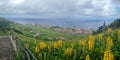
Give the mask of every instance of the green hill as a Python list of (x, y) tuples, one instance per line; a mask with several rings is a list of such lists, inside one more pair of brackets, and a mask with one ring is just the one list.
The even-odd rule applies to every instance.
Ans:
[(79, 40), (79, 39), (84, 37), (87, 35), (81, 34), (73, 34), (69, 33), (57, 32), (52, 29), (48, 28), (40, 28), (36, 27), (31, 24), (22, 24), (16, 23), (4, 18), (0, 18), (0, 32), (1, 34), (0, 35), (9, 35), (10, 34), (11, 28), (15, 31), (13, 32), (20, 33), (18, 32), (24, 33), (22, 35), (26, 37), (34, 38), (40, 40), (48, 40), (46, 41), (51, 40), (60, 40), (58, 39), (65, 40)]

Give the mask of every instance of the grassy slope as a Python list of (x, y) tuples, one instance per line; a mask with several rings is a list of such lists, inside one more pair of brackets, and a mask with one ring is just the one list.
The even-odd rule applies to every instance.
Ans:
[[(33, 46), (29, 49), (33, 51), (35, 46), (38, 44), (39, 44), (39, 42), (43, 41), (47, 43), (49, 45), (50, 45), (57, 41), (58, 40), (53, 40), (47, 41), (49, 40), (44, 40), (44, 38), (53, 37), (57, 37), (62, 36), (68, 39), (69, 40), (66, 40), (62, 43), (67, 44), (68, 44), (68, 47), (69, 45), (69, 44), (74, 45), (74, 43), (78, 43), (78, 40), (83, 39), (87, 39), (86, 36), (87, 35), (76, 35), (76, 36), (71, 34), (58, 32), (55, 31), (50, 29), (40, 28), (36, 28), (30, 25), (14, 25), (15, 28), (23, 32), (23, 35), (16, 33), (16, 35), (18, 35), (21, 40), (24, 41), (25, 44), (28, 43)], [(42, 33), (41, 38), (35, 39), (37, 38), (30, 37), (34, 34), (36, 33), (32, 33), (28, 31), (22, 29), (27, 28), (32, 30), (36, 32), (39, 31)], [(35, 40), (37, 43), (36, 45), (34, 42)], [(68, 43), (68, 42), (69, 42), (70, 43)]]
[[(42, 36), (41, 34), (39, 38), (36, 39), (40, 40), (44, 40), (48, 38), (56, 38), (61, 36), (67, 39), (68, 40), (79, 40), (81, 38), (85, 38), (86, 35), (81, 34), (77, 35), (68, 33), (57, 32), (51, 29), (43, 28), (38, 28), (34, 27), (31, 25), (21, 25), (17, 26), (18, 25), (14, 26), (19, 30), (23, 32), (23, 35), (28, 37), (32, 37), (36, 34), (35, 33), (39, 32), (38, 31), (42, 33)], [(29, 30), (35, 31), (33, 32), (29, 32), (31, 31)], [(28, 29), (29, 31), (27, 31)]]

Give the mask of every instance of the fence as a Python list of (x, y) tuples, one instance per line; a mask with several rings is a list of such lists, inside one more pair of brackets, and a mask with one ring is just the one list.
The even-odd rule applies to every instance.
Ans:
[(37, 60), (37, 59), (34, 55), (30, 50), (30, 49), (26, 47), (22, 40), (19, 39), (17, 35), (16, 36), (12, 30), (12, 32), (10, 38), (12, 44), (17, 55), (18, 51), (20, 51), (21, 54), (22, 52), (22, 58), (19, 60)]

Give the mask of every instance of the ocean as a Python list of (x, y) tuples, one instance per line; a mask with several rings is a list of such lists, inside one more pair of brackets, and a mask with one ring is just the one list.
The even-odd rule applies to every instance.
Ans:
[(101, 26), (105, 21), (107, 25), (114, 21), (114, 19), (112, 18), (104, 18), (100, 17), (96, 18), (97, 17), (93, 18), (16, 18), (12, 17), (14, 18), (7, 18), (10, 20), (18, 23), (25, 24), (36, 24), (34, 23), (41, 24), (46, 24), (52, 26), (57, 26), (70, 27), (79, 27), (84, 29), (89, 28), (97, 29), (100, 25)]

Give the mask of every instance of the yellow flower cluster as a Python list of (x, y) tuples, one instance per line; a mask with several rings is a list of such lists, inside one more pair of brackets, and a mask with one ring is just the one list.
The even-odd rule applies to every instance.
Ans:
[(58, 46), (62, 47), (62, 40), (59, 40), (58, 42)]
[(113, 42), (111, 38), (109, 37), (108, 36), (107, 41), (106, 48), (109, 49), (110, 49), (111, 46), (113, 46)]
[(102, 39), (103, 34), (102, 33), (98, 35), (99, 40)]
[(88, 54), (85, 59), (86, 60), (90, 60), (90, 58), (89, 54)]
[(80, 46), (85, 47), (85, 45), (86, 41), (84, 40), (80, 40), (79, 43)]
[(55, 41), (54, 46), (54, 48), (57, 49), (58, 47), (62, 47), (62, 40), (58, 40), (57, 44)]
[(91, 50), (93, 49), (94, 45), (94, 40), (95, 40), (94, 36), (90, 35), (89, 37), (88, 44), (88, 49)]
[(40, 49), (43, 49), (47, 47), (47, 44), (43, 42), (40, 42), (39, 47), (40, 45)]
[(65, 55), (69, 57), (73, 56), (72, 55), (72, 48), (67, 48), (65, 51)]
[(54, 43), (54, 48), (57, 49), (58, 48), (58, 44), (56, 43)]
[(106, 50), (104, 53), (104, 55), (103, 60), (114, 60), (114, 55), (109, 51), (111, 50)]

